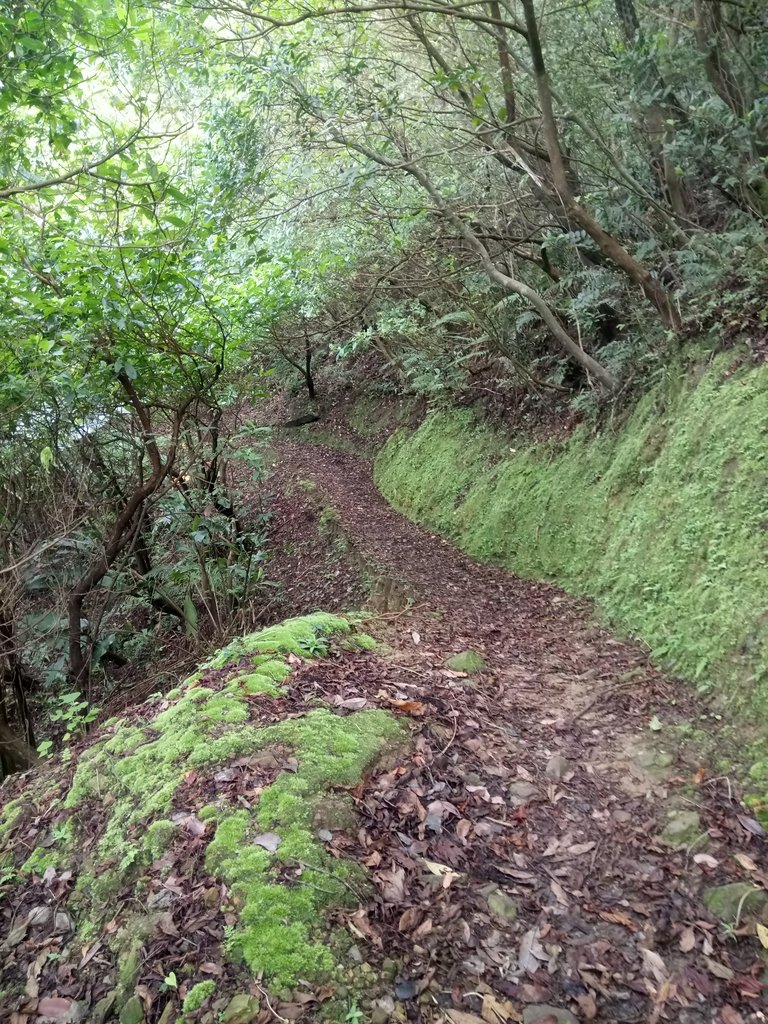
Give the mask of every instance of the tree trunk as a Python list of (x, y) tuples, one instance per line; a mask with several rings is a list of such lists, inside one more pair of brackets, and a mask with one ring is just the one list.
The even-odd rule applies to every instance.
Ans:
[[(35, 739), (32, 716), (26, 698), (26, 679), (18, 658), (15, 639), (15, 625), (13, 609), (7, 605), (0, 605), (0, 779), (16, 771), (25, 769), (36, 762)], [(9, 712), (8, 693), (9, 688), (13, 699), (14, 713)]]
[(143, 442), (152, 468), (151, 476), (127, 498), (118, 514), (102, 550), (92, 561), (70, 592), (68, 603), (68, 630), (69, 678), (72, 688), (82, 691), (86, 690), (90, 675), (90, 660), (83, 648), (81, 623), (85, 599), (100, 582), (134, 536), (132, 525), (148, 499), (159, 489), (174, 463), (181, 424), (187, 406), (178, 412), (165, 462), (161, 458), (147, 407), (141, 401), (131, 380), (123, 372), (118, 378), (140, 423)]
[(542, 120), (543, 132), (549, 156), (554, 186), (569, 217), (593, 239), (602, 253), (624, 272), (627, 277), (639, 286), (646, 298), (655, 306), (665, 326), (679, 332), (682, 327), (681, 318), (671, 297), (653, 276), (648, 268), (632, 256), (617, 239), (602, 228), (589, 211), (576, 200), (571, 190), (556, 123), (551, 93), (532, 0), (522, 0), (526, 22), (528, 45), (532, 60)]
[(308, 393), (308, 397), (313, 402), (316, 398), (316, 391), (311, 367), (313, 355), (313, 351), (307, 330), (305, 329), (305, 352), (304, 375)]
[(686, 191), (683, 181), (666, 152), (667, 145), (674, 136), (676, 125), (687, 120), (687, 115), (682, 106), (668, 88), (655, 60), (643, 51), (642, 31), (633, 0), (615, 0), (615, 7), (620, 20), (627, 43), (633, 48), (641, 65), (637, 79), (641, 92), (654, 96), (642, 112), (643, 119), (651, 154), (651, 168), (661, 194), (676, 215), (684, 219), (689, 215)]
[(747, 104), (738, 82), (731, 69), (723, 53), (724, 42), (722, 28), (722, 16), (719, 0), (694, 0), (695, 36), (697, 47), (704, 56), (704, 65), (707, 76), (716, 93), (739, 118), (743, 119), (747, 111)]

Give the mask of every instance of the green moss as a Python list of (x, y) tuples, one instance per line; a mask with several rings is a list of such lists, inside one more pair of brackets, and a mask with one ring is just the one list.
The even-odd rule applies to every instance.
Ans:
[(216, 986), (215, 982), (208, 980), (196, 984), (188, 993), (183, 1001), (182, 1010), (184, 1014), (194, 1012), (200, 1008), (206, 999), (207, 999), (214, 993)]
[[(232, 953), (242, 958), (254, 972), (262, 971), (279, 985), (290, 987), (300, 978), (320, 978), (334, 969), (334, 957), (316, 934), (324, 907), (347, 904), (354, 891), (352, 881), (362, 884), (355, 866), (330, 857), (315, 836), (314, 815), (334, 785), (353, 786), (388, 743), (402, 737), (402, 727), (388, 714), (377, 709), (342, 718), (321, 707), (298, 719), (293, 719), (259, 730), (254, 739), (257, 746), (287, 745), (294, 748), (298, 762), (297, 772), (284, 773), (263, 793), (256, 810), (237, 810), (221, 821), (206, 853), (206, 869), (226, 881), (243, 903), (239, 921), (227, 944)], [(258, 833), (275, 832), (280, 838), (274, 854), (252, 842)], [(281, 864), (293, 867), (291, 886), (276, 884), (276, 873)]]
[(764, 719), (768, 712), (768, 616), (764, 599), (768, 582), (768, 367), (746, 368), (726, 374), (734, 356), (725, 353), (698, 379), (677, 378), (647, 394), (622, 426), (594, 435), (584, 426), (567, 439), (526, 446), (504, 432), (479, 425), (467, 411), (433, 413), (416, 432), (396, 434), (378, 457), (375, 470), (378, 485), (391, 502), (414, 519), (450, 537), (473, 556), (503, 564), (525, 576), (553, 579), (573, 592), (594, 595), (610, 619), (647, 642), (656, 657), (666, 660), (675, 670)]
[(171, 845), (176, 832), (176, 826), (171, 820), (161, 819), (152, 823), (147, 830), (147, 849), (151, 856), (156, 859), (166, 852)]
[(11, 832), (23, 817), (26, 804), (26, 801), (22, 798), (16, 798), (4, 804), (0, 811), (0, 846), (4, 846)]
[(350, 634), (342, 639), (339, 643), (340, 647), (345, 650), (350, 650), (373, 651), (379, 649), (379, 644), (374, 638), (367, 634), (361, 632)]
[(110, 754), (123, 754), (133, 750), (141, 743), (146, 740), (146, 731), (138, 727), (127, 727), (123, 722), (118, 722), (115, 728), (115, 733), (112, 739), (110, 739), (103, 743), (103, 750)]
[(36, 847), (20, 868), (21, 873), (27, 874), (34, 874), (42, 876), (49, 867), (61, 867), (60, 854), (49, 849)]
[(485, 659), (478, 653), (471, 650), (460, 652), (448, 659), (447, 666), (454, 671), (470, 674), (482, 671), (485, 667)]
[(231, 692), (241, 692), (245, 694), (251, 695), (259, 693), (266, 693), (275, 696), (279, 691), (272, 678), (260, 672), (255, 672), (237, 676), (227, 684), (227, 690)]
[(117, 1005), (122, 1007), (132, 995), (135, 983), (141, 967), (142, 959), (142, 949), (152, 931), (155, 918), (146, 918), (135, 914), (112, 942), (117, 961)]
[[(291, 672), (281, 655), (314, 652), (332, 632), (350, 640), (358, 620), (319, 613), (250, 635), (209, 661), (236, 676), (219, 691), (205, 685), (205, 670), (180, 688), (178, 698), (153, 718), (129, 726), (119, 721), (80, 755), (69, 790), (62, 804), (71, 814), (54, 832), (54, 846), (32, 852), (23, 869), (41, 873), (50, 865), (61, 866), (64, 851), (70, 851), (79, 876), (72, 900), (78, 905), (78, 939), (101, 935), (103, 914), (113, 914), (116, 895), (130, 887), (136, 907), (142, 907), (150, 890), (149, 866), (167, 850), (177, 833), (170, 816), (176, 794), (190, 772), (209, 773), (235, 756), (278, 747), (293, 750), (297, 769), (283, 772), (252, 807), (206, 806), (199, 811), (200, 819), (218, 822), (206, 852), (206, 868), (229, 887), (239, 916), (225, 943), (230, 954), (281, 986), (290, 987), (301, 978), (319, 978), (335, 971), (335, 958), (323, 941), (323, 910), (349, 902), (366, 881), (356, 864), (331, 857), (315, 834), (324, 811), (348, 825), (352, 823), (347, 788), (354, 787), (387, 745), (404, 737), (402, 726), (388, 713), (373, 709), (341, 718), (322, 705), (302, 716), (264, 727), (250, 722), (254, 702), (243, 683), (243, 658), (250, 658), (260, 694), (278, 694), (277, 681)], [(157, 917), (145, 912), (137, 915), (111, 942), (119, 964), (118, 1005), (132, 997), (144, 945)], [(96, 842), (80, 850), (77, 841), (94, 819), (104, 822)], [(196, 984), (187, 997), (183, 1012), (190, 1013), (212, 992)], [(22, 802), (6, 808), (3, 821), (7, 832), (25, 811)], [(273, 853), (253, 841), (263, 832), (276, 832), (280, 841)]]
[[(180, 698), (144, 726), (117, 724), (111, 734), (82, 753), (64, 804), (76, 816), (87, 811), (87, 802), (94, 800), (108, 807), (105, 826), (78, 879), (76, 897), (88, 915), (99, 913), (131, 875), (160, 856), (172, 838), (168, 816), (175, 793), (189, 769), (207, 769), (263, 746), (259, 731), (249, 724), (250, 711), (244, 694), (257, 688), (239, 686), (233, 691), (215, 691), (199, 683), (204, 671), (180, 688)], [(225, 668), (239, 663), (246, 653), (254, 656), (258, 670), (258, 692), (277, 693), (275, 679), (290, 673), (290, 667), (279, 660), (279, 655), (302, 650), (302, 646), (317, 642), (317, 637), (350, 632), (351, 620), (317, 612), (253, 634), (232, 643), (210, 659), (207, 667)], [(61, 844), (57, 844), (50, 856), (61, 856)]]
[(218, 652), (202, 666), (203, 670), (211, 668), (223, 668), (230, 664), (235, 664), (241, 659), (249, 655), (261, 653), (300, 654), (304, 653), (303, 644), (312, 643), (320, 636), (349, 632), (351, 627), (349, 619), (322, 612), (317, 612), (309, 615), (287, 620), (283, 623), (237, 639)]

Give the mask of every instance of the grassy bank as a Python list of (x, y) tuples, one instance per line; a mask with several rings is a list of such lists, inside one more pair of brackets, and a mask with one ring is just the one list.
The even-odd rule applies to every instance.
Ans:
[(415, 432), (399, 431), (377, 456), (376, 483), (393, 505), (416, 520), (449, 537), (473, 556), (503, 564), (521, 575), (551, 579), (572, 592), (592, 595), (610, 621), (646, 642), (655, 656), (683, 675), (768, 724), (768, 368), (745, 368), (729, 373), (733, 355), (722, 357), (703, 372), (671, 378), (648, 393), (621, 425), (595, 433), (583, 426), (567, 439), (526, 446), (507, 433), (479, 424), (470, 411), (434, 411)]

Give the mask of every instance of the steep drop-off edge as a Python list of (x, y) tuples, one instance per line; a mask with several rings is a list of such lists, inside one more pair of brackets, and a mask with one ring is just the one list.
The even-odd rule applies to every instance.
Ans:
[[(18, 797), (6, 801), (0, 813), (0, 868), (3, 882), (23, 897), (3, 949), (5, 964), (0, 1009), (65, 1019), (139, 1024), (152, 1004), (151, 1020), (185, 1021), (202, 1006), (220, 1013), (231, 1024), (256, 1018), (259, 1002), (248, 979), (262, 980), (274, 993), (289, 992), (300, 982), (335, 982), (355, 990), (354, 978), (341, 970), (335, 936), (324, 920), (328, 908), (356, 905), (367, 886), (365, 871), (330, 846), (337, 829), (354, 829), (356, 818), (349, 792), (388, 748), (401, 746), (405, 730), (384, 710), (333, 709), (307, 692), (291, 693), (288, 681), (296, 667), (329, 654), (375, 647), (373, 639), (358, 630), (359, 617), (314, 613), (244, 637), (225, 646), (178, 687), (107, 723), (71, 759), (57, 758), (30, 778), (17, 779)], [(87, 964), (96, 979), (84, 1004), (55, 995)], [(34, 937), (51, 932), (61, 938), (54, 957)], [(324, 1016), (336, 1014), (331, 984)]]
[(393, 506), (421, 524), (448, 537), (474, 557), (502, 564), (522, 576), (551, 579), (574, 593), (592, 596), (610, 621), (646, 643), (655, 657), (728, 706), (728, 716), (755, 727), (752, 747), (744, 751), (756, 784), (768, 783), (765, 737), (768, 727), (768, 367), (735, 367), (732, 354), (719, 357), (702, 372), (671, 375), (646, 394), (623, 424), (597, 433), (583, 426), (566, 439), (530, 444), (480, 421), (470, 410), (436, 410), (416, 430), (400, 429), (383, 448), (375, 462), (376, 484)]

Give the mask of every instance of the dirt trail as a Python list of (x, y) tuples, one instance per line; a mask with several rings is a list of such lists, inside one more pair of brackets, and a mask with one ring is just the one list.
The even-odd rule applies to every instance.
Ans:
[[(755, 917), (768, 906), (765, 835), (736, 797), (728, 779), (714, 778), (681, 744), (686, 722), (706, 714), (685, 687), (652, 667), (642, 649), (596, 624), (589, 603), (572, 599), (551, 585), (518, 579), (501, 569), (479, 565), (395, 512), (376, 490), (366, 461), (322, 446), (280, 443), (281, 480), (312, 481), (355, 553), (414, 607), (381, 616), (377, 629), (393, 650), (386, 660), (361, 654), (301, 671), (302, 682), (329, 700), (388, 704), (411, 717), (415, 752), (357, 795), (364, 822), (354, 854), (375, 870), (376, 898), (350, 922), (363, 959), (396, 963), (393, 991), (377, 994), (375, 1019), (497, 1021), (716, 1022), (723, 1024), (766, 1020), (765, 962)], [(703, 903), (707, 890), (737, 882), (748, 896), (725, 929)], [(484, 668), (468, 675), (450, 668), (451, 655), (470, 649), (483, 656)], [(301, 487), (290, 500), (301, 504)]]

